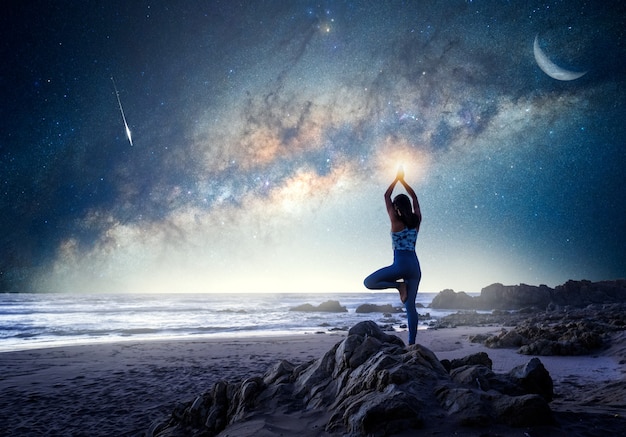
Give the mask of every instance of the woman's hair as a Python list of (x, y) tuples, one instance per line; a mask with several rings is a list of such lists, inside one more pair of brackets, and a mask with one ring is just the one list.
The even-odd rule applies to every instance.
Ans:
[(411, 229), (415, 228), (419, 226), (419, 217), (413, 213), (412, 205), (409, 197), (405, 194), (398, 194), (393, 200), (393, 204), (400, 219), (407, 227)]

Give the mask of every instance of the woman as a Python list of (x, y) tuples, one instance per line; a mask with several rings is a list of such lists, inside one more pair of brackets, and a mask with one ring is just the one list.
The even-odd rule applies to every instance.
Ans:
[[(395, 288), (399, 291), (401, 300), (405, 306), (407, 315), (409, 332), (409, 345), (415, 344), (418, 321), (418, 316), (415, 303), (418, 288), (421, 277), (421, 271), (418, 259), (415, 252), (415, 245), (422, 218), (418, 200), (414, 190), (404, 181), (404, 171), (400, 167), (396, 177), (384, 194), (385, 203), (391, 224), (391, 232), (394, 255), (394, 260), (392, 265), (383, 268), (369, 275), (364, 281), (364, 285), (369, 289), (380, 289)], [(391, 196), (395, 187), (399, 181), (410, 196), (401, 193), (392, 200)]]

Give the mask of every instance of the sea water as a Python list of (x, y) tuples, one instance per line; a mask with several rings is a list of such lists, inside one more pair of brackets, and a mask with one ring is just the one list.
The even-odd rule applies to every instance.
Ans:
[[(34, 348), (116, 341), (213, 337), (244, 337), (325, 332), (348, 329), (360, 321), (371, 320), (381, 324), (389, 324), (398, 330), (407, 321), (404, 313), (391, 314), (375, 313), (357, 314), (356, 310), (359, 305), (366, 304), (401, 306), (397, 292), (357, 292), (351, 293), (288, 294), (282, 293), (221, 294), (217, 293), (191, 294), (42, 294), (0, 294), (0, 351), (20, 350)], [(416, 302), (427, 308), (418, 308), (420, 316), (420, 329), (425, 329), (432, 320), (455, 311), (439, 311), (428, 308), (436, 293), (420, 293)], [(338, 301), (348, 312), (310, 312), (292, 311), (294, 307), (307, 303), (315, 306), (330, 300)]]

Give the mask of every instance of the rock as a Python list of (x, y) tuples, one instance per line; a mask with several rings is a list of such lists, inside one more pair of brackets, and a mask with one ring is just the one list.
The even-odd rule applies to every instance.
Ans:
[(465, 388), (445, 386), (436, 391), (435, 395), (448, 416), (454, 419), (460, 426), (477, 427), (488, 426), (492, 421), (492, 416), (488, 404), (484, 402), (481, 394), (477, 391)]
[(484, 351), (479, 353), (473, 354), (460, 359), (454, 359), (451, 361), (450, 368), (453, 369), (464, 366), (474, 366), (479, 365), (487, 367), (488, 369), (492, 369), (492, 361), (489, 357)]
[(514, 427), (529, 427), (555, 424), (554, 415), (545, 400), (541, 396), (529, 394), (531, 395), (514, 396), (516, 397), (506, 396), (498, 397), (493, 400), (492, 404), (496, 419), (499, 422)]
[(359, 323), (353, 327), (348, 331), (348, 336), (355, 335), (361, 337), (374, 337), (380, 340), (381, 342), (393, 344), (397, 346), (404, 347), (404, 343), (401, 339), (394, 335), (390, 335), (383, 332), (379, 326), (375, 322), (371, 321), (365, 321)]
[(553, 311), (563, 307), (573, 307), (580, 308), (592, 304), (626, 303), (626, 280), (621, 280), (595, 282), (587, 281), (569, 281), (552, 289), (545, 285), (534, 286), (525, 284), (513, 285), (504, 285), (500, 283), (494, 283), (482, 289), (479, 297), (472, 297), (462, 291), (458, 293), (448, 289), (442, 291), (432, 300), (431, 307), (439, 309), (453, 309), (466, 310), (470, 309), (485, 310), (516, 310), (522, 313), (530, 314), (545, 310)]
[(448, 328), (460, 326), (475, 326), (516, 325), (520, 320), (525, 320), (528, 316), (517, 313), (499, 312), (488, 314), (490, 313), (482, 313), (472, 310), (465, 310), (452, 314), (450, 314), (439, 319), (435, 325), (436, 328)]
[[(384, 333), (376, 323), (368, 321), (357, 324), (348, 331), (348, 336), (318, 359), (298, 366), (282, 360), (269, 368), (262, 377), (253, 376), (235, 384), (220, 380), (210, 390), (175, 410), (170, 421), (152, 424), (150, 434), (158, 436), (231, 434), (229, 430), (236, 430), (238, 435), (261, 435), (263, 426), (271, 427), (272, 415), (306, 414), (320, 416), (325, 421), (325, 435), (386, 435), (420, 429), (428, 425), (436, 429), (438, 423), (454, 422), (464, 426), (488, 426), (499, 423), (520, 427), (551, 424), (553, 419), (547, 401), (551, 394), (551, 378), (536, 357), (525, 366), (514, 369), (508, 374), (496, 374), (491, 369), (491, 361), (486, 354), (475, 354), (454, 362), (455, 367), (449, 373), (433, 352), (419, 344), (406, 347), (398, 337)], [(243, 433), (242, 423), (265, 416), (259, 426), (251, 426), (247, 434)]]
[(579, 355), (590, 354), (610, 344), (611, 333), (626, 329), (624, 318), (626, 311), (626, 303), (615, 303), (611, 304), (592, 304), (583, 308), (561, 307), (561, 309), (542, 312), (535, 312), (529, 315), (518, 312), (495, 312), (487, 314), (470, 311), (461, 312), (442, 317), (434, 327), (453, 327), (465, 325), (474, 326), (491, 326), (496, 323), (514, 328), (502, 329), (498, 334), (481, 334), (470, 337), (470, 341), (482, 343), (491, 348), (515, 347), (522, 354), (543, 356), (550, 355)]
[(528, 363), (514, 368), (508, 374), (512, 381), (524, 389), (528, 393), (537, 394), (541, 396), (548, 402), (552, 401), (554, 395), (553, 390), (553, 382), (549, 373), (538, 358), (532, 358)]
[(474, 309), (476, 303), (473, 298), (464, 292), (455, 292), (450, 289), (445, 289), (435, 296), (431, 303), (431, 308), (440, 309)]
[(423, 420), (421, 416), (421, 402), (415, 397), (409, 394), (391, 389), (387, 389), (382, 393), (366, 392), (361, 396), (349, 399), (349, 407), (340, 404), (336, 412), (329, 420), (326, 430), (330, 432), (346, 432), (350, 435), (367, 436), (384, 436), (408, 429), (419, 429), (423, 427)]
[(286, 360), (282, 360), (271, 367), (270, 367), (263, 377), (263, 381), (265, 385), (275, 384), (279, 384), (289, 382), (291, 375), (296, 367)]
[(399, 313), (403, 312), (401, 307), (394, 307), (390, 304), (383, 305), (371, 304), (362, 304), (357, 307), (355, 313), (371, 313), (375, 312), (386, 313)]
[(483, 391), (488, 391), (492, 388), (488, 380), (493, 379), (494, 375), (495, 375), (491, 368), (481, 365), (465, 365), (451, 369), (450, 376), (453, 381), (461, 385)]
[(499, 283), (496, 283), (482, 289), (478, 299), (477, 308), (487, 310), (499, 309), (503, 310), (510, 309), (519, 309), (527, 307), (546, 308), (552, 300), (552, 289), (545, 285), (535, 286), (523, 284), (510, 286), (506, 286)]
[(557, 305), (568, 305), (576, 307), (582, 307), (591, 304), (626, 303), (626, 279), (619, 279), (621, 280), (593, 282), (585, 280), (579, 281), (575, 281), (571, 280), (562, 285), (556, 287), (553, 291), (553, 302)]
[(501, 333), (499, 334), (488, 337), (484, 342), (485, 346), (492, 348), (517, 348), (525, 344), (526, 339), (515, 330), (510, 330), (502, 329)]
[(347, 312), (346, 306), (341, 306), (339, 302), (334, 300), (330, 300), (325, 302), (324, 302), (317, 306), (312, 305), (307, 303), (291, 308), (290, 311), (313, 312)]

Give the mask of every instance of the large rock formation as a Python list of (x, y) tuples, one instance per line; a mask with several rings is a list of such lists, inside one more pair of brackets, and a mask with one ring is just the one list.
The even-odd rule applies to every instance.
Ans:
[(224, 431), (224, 435), (260, 435), (258, 427), (245, 428), (242, 424), (257, 420), (266, 431), (272, 427), (272, 418), (298, 417), (296, 422), (301, 429), (288, 429), (292, 435), (312, 435), (309, 428), (311, 416), (321, 418), (322, 427), (314, 435), (384, 436), (417, 429), (440, 430), (444, 427), (523, 427), (552, 425), (553, 416), (548, 404), (552, 397), (552, 380), (537, 357), (507, 374), (495, 374), (491, 368), (491, 360), (484, 353), (451, 362), (440, 362), (432, 351), (420, 345), (406, 347), (398, 337), (384, 333), (373, 321), (358, 323), (348, 332), (348, 336), (317, 360), (298, 366), (282, 360), (260, 377), (251, 377), (236, 383), (222, 381), (215, 384), (211, 390), (176, 408), (170, 420), (154, 424), (147, 434), (151, 436), (212, 436)]
[(576, 307), (581, 307), (592, 304), (626, 303), (626, 280), (622, 280), (592, 282), (587, 280), (577, 281), (569, 281), (562, 285), (556, 286), (552, 294), (552, 303), (560, 306), (564, 306), (568, 305)]
[(506, 286), (498, 283), (489, 286), (482, 289), (478, 302), (477, 309), (518, 309), (526, 307), (534, 307), (544, 309), (552, 301), (551, 293), (553, 290), (549, 287), (545, 285), (535, 286), (524, 284), (513, 286)]
[(592, 282), (588, 281), (570, 281), (553, 289), (545, 285), (534, 286), (525, 284), (515, 285), (492, 284), (482, 289), (480, 296), (473, 297), (464, 292), (457, 292), (447, 289), (440, 292), (432, 301), (431, 307), (438, 309), (516, 310), (527, 308), (535, 308), (540, 309), (564, 307), (564, 306), (581, 307), (588, 305), (601, 303), (605, 304), (626, 302), (626, 280)]

